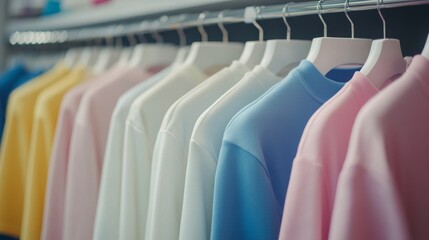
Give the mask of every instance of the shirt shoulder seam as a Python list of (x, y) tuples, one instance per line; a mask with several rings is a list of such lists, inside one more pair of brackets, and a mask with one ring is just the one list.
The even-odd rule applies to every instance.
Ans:
[(251, 156), (252, 156), (253, 159), (257, 159), (256, 160), (259, 164), (264, 170), (267, 176), (271, 179), (267, 169), (265, 166), (257, 156), (256, 158), (256, 156), (245, 149), (241, 147), (235, 143), (234, 143), (230, 141), (223, 141), (222, 146), (225, 143), (236, 147), (237, 148), (243, 151)]
[(195, 139), (191, 139), (190, 143), (194, 143), (200, 148), (207, 153), (208, 153), (213, 161), (213, 162), (217, 163), (215, 159), (216, 159), (214, 155), (209, 151), (200, 143), (196, 140)]

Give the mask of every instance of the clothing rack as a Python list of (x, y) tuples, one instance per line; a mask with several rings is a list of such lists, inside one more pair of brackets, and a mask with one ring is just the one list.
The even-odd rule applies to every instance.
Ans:
[(157, 19), (145, 20), (141, 22), (134, 22), (93, 27), (86, 27), (78, 29), (61, 29), (50, 31), (17, 31), (8, 35), (10, 45), (29, 45), (56, 44), (68, 42), (111, 38), (125, 36), (132, 34), (157, 32), (169, 30), (175, 30), (222, 23), (235, 23), (242, 22), (251, 23), (257, 20), (272, 19), (285, 17), (292, 17), (316, 14), (337, 13), (347, 11), (359, 11), (410, 6), (429, 4), (429, 0), (350, 0), (346, 6), (345, 1), (337, 0), (331, 0), (327, 1), (316, 1), (282, 4), (267, 6), (252, 6), (244, 9), (226, 10), (215, 12), (191, 13), (172, 16), (163, 16)]

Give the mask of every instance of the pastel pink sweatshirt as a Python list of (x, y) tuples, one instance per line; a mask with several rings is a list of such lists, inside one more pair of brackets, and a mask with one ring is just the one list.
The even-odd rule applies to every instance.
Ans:
[(297, 154), (294, 160), (284, 208), (280, 235), (279, 239), (327, 239), (338, 177), (346, 156), (350, 136), (356, 116), (363, 105), (379, 91), (361, 72), (356, 72), (351, 80), (334, 96), (315, 112), (307, 124), (301, 139)]
[(69, 148), (72, 132), (73, 125), (82, 95), (89, 89), (94, 86), (101, 84), (109, 78), (113, 78), (125, 70), (123, 67), (114, 67), (104, 73), (81, 84), (69, 91), (64, 97), (62, 101), (56, 129), (52, 153), (49, 167), (47, 185), (45, 197), (45, 204), (41, 239), (46, 240), (54, 240), (61, 239), (63, 233), (64, 201), (67, 169), (69, 152)]
[(97, 5), (104, 4), (108, 2), (110, 2), (110, 0), (92, 0), (93, 5)]
[(161, 67), (148, 72), (142, 70), (138, 68), (131, 68), (116, 77), (107, 79), (101, 84), (88, 90), (83, 96), (75, 119), (70, 146), (69, 161), (67, 172), (64, 217), (64, 230), (62, 239), (67, 240), (87, 240), (92, 239), (94, 221), (98, 196), (98, 190), (101, 172), (111, 115), (118, 99), (125, 91), (159, 71)]
[(330, 231), (330, 239), (337, 240), (346, 239), (350, 240), (357, 239), (373, 240), (388, 239), (402, 240), (409, 239), (417, 240), (429, 239), (429, 187), (429, 83), (429, 60), (421, 56), (416, 56), (404, 75), (368, 102), (359, 113), (352, 131), (347, 157), (340, 175), (338, 182)]

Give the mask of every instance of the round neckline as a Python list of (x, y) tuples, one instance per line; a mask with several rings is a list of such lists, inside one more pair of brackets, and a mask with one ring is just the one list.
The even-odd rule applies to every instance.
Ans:
[(306, 86), (308, 91), (322, 102), (326, 102), (328, 100), (345, 85), (350, 81), (343, 82), (339, 82), (331, 79), (322, 74), (316, 67), (314, 64), (307, 60), (302, 60), (296, 70), (302, 77), (302, 81)]

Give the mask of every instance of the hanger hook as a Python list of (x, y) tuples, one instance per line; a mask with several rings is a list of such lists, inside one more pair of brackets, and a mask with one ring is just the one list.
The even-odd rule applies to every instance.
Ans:
[(107, 47), (115, 47), (115, 39), (114, 35), (115, 33), (115, 29), (112, 27), (108, 27), (107, 30), (108, 34), (106, 34), (106, 43)]
[(139, 26), (139, 28), (141, 33), (138, 32), (137, 31), (135, 40), (136, 38), (137, 43), (146, 43), (148, 42), (146, 37), (145, 35), (147, 32), (149, 23), (146, 21), (142, 21)]
[(137, 35), (137, 39), (138, 39), (140, 43), (147, 43), (148, 42), (146, 36), (145, 38), (145, 34), (143, 31), (142, 33)]
[[(179, 39), (179, 43), (181, 47), (185, 46), (187, 44), (187, 40), (186, 35), (184, 31), (184, 27), (182, 25), (178, 24), (176, 28), (177, 34), (178, 32)], [(186, 15), (182, 14), (181, 13), (180, 18), (183, 20), (181, 20), (182, 22), (185, 18), (186, 20)]]
[(155, 39), (156, 43), (162, 43), (164, 42), (163, 38), (156, 29), (155, 27), (153, 31), (151, 34), (151, 36)]
[(181, 47), (182, 45), (182, 47), (186, 45), (187, 42), (186, 35), (183, 28), (181, 27), (179, 27), (176, 29), (179, 37), (179, 43)]
[(261, 8), (259, 6), (255, 6), (257, 7), (254, 7), (256, 12), (256, 15), (252, 22), (254, 26), (258, 29), (259, 33), (259, 39), (258, 41), (262, 42), (264, 39), (264, 31), (263, 29), (256, 20), (259, 16), (261, 11)]
[(350, 8), (349, 4), (350, 0), (346, 0), (344, 4), (344, 10), (345, 14), (351, 25), (351, 38), (353, 39), (355, 35), (354, 34), (354, 24), (352, 20), (348, 14), (348, 12)]
[(124, 26), (122, 25), (117, 25), (113, 30), (112, 28), (112, 32), (117, 34), (117, 35), (116, 39), (114, 36), (113, 41), (113, 43), (116, 48), (121, 48), (123, 47), (123, 43), (122, 34), (118, 34), (118, 33), (122, 33), (124, 29)]
[(105, 40), (106, 38), (106, 47), (113, 47), (114, 45), (114, 40), (112, 35), (111, 34), (107, 34)]
[[(134, 34), (130, 33), (128, 35), (127, 33), (127, 38), (130, 46), (135, 46), (137, 43), (136, 36), (135, 38)], [(141, 35), (143, 35), (142, 33)]]
[(288, 8), (290, 3), (286, 3), (285, 6), (284, 6), (282, 11), (283, 15), (283, 20), (287, 28), (287, 34), (286, 39), (289, 40), (291, 39), (291, 28), (286, 18), (287, 15), (289, 15), (289, 8)]
[(199, 23), (197, 27), (199, 32), (201, 36), (202, 42), (206, 42), (208, 41), (208, 37), (207, 33), (204, 28), (203, 26), (204, 20), (206, 16), (206, 14), (204, 13), (200, 13), (198, 17), (198, 21)]
[(218, 17), (218, 21), (219, 19), (218, 25), (222, 33), (223, 38), (223, 42), (225, 43), (229, 41), (229, 37), (228, 32), (223, 23), (224, 13), (224, 11), (220, 11), (222, 12), (219, 12)]
[(377, 0), (377, 10), (382, 21), (383, 25), (383, 38), (386, 39), (386, 22), (383, 15), (382, 15), (380, 7), (380, 1), (381, 1), (381, 5), (385, 5), (384, 4), (383, 0), (382, 0)]
[(155, 21), (154, 24), (156, 24), (156, 25), (152, 30), (151, 36), (155, 39), (156, 43), (163, 43), (164, 41), (163, 37), (160, 34), (158, 30), (157, 30), (160, 24), (161, 24), (162, 18), (161, 16), (161, 18)]
[(94, 41), (95, 46), (100, 47), (102, 44), (102, 38), (95, 38)]
[(324, 28), (324, 37), (327, 37), (327, 25), (321, 14), (322, 6), (322, 4), (323, 0), (319, 0), (317, 4), (317, 13), (319, 17), (323, 24)]
[(118, 37), (112, 37), (112, 45), (114, 48), (118, 48), (117, 49), (122, 47), (123, 45), (122, 39), (119, 35)]

